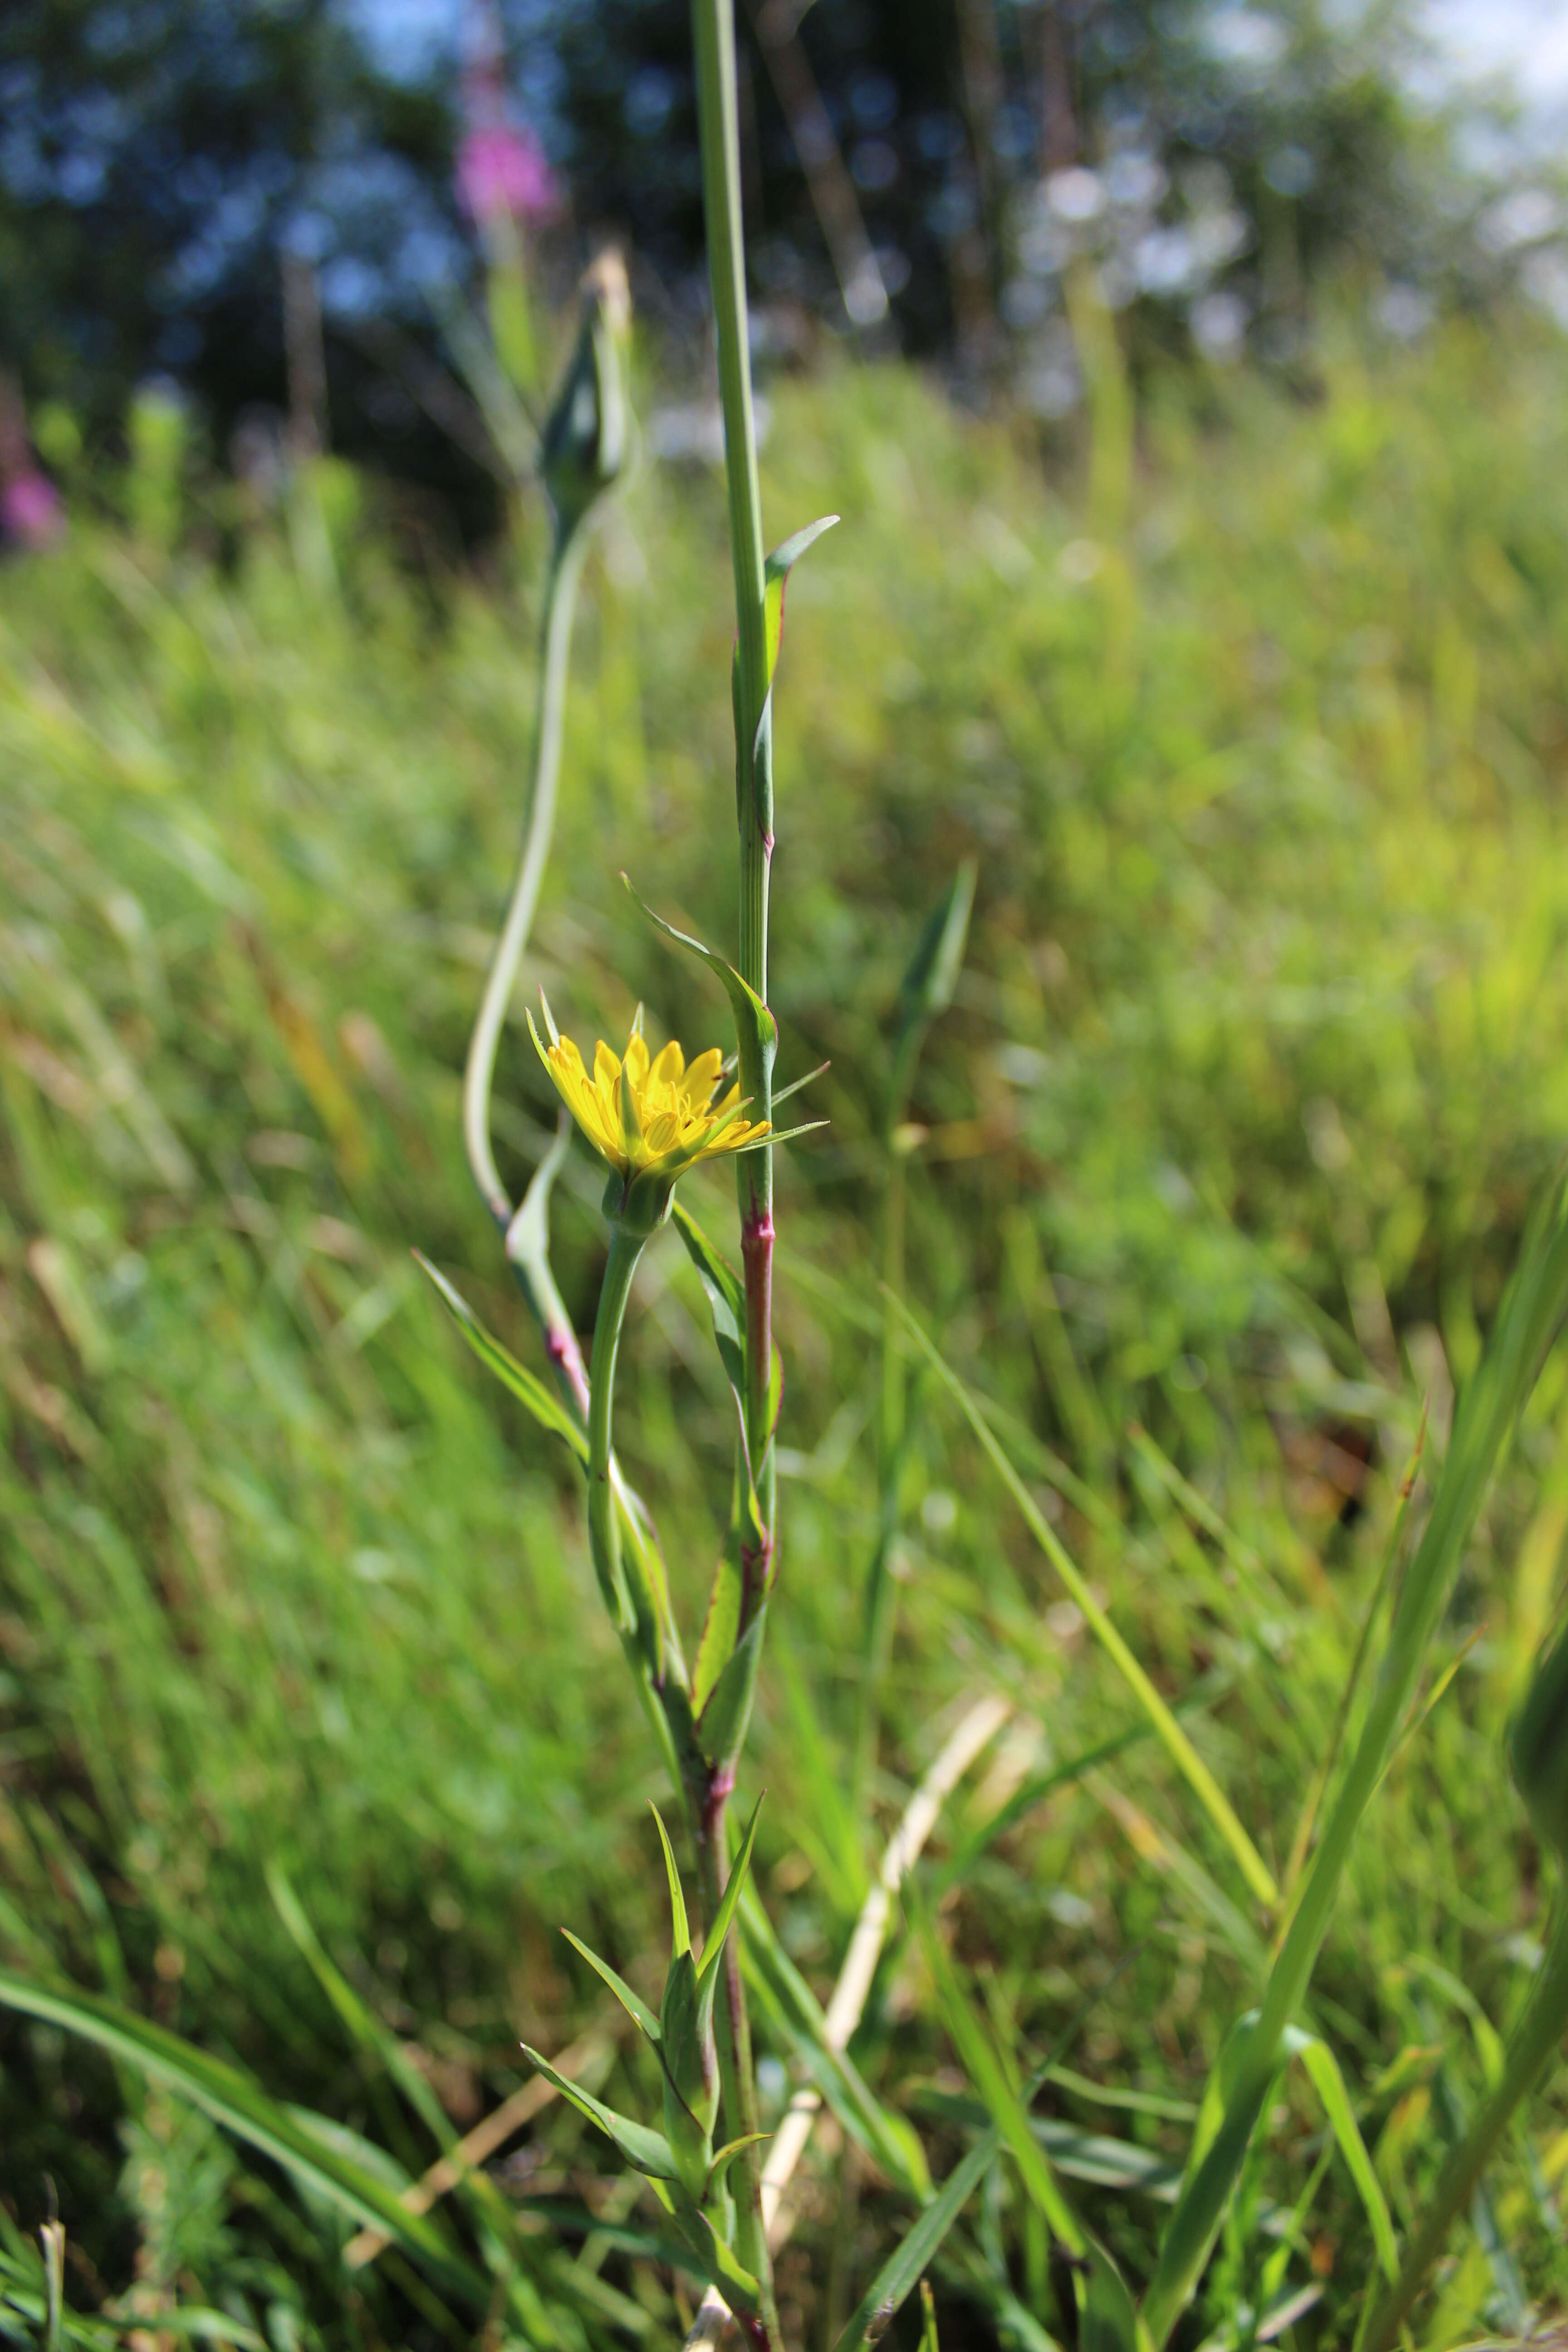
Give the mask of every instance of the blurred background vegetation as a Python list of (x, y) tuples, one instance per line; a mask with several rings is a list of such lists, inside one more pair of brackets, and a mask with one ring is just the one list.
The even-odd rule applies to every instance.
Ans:
[[(961, 857), (980, 863), (969, 959), (904, 1137), (912, 1293), (1279, 1870), (1322, 1753), (1426, 1402), (1439, 1449), (1530, 1202), (1568, 1127), (1568, 469), (1555, 193), (1538, 156), (1422, 94), (1415, 29), (1394, 14), (954, 5), (760, 8), (745, 52), (759, 352), (769, 381), (763, 496), (774, 539), (826, 507), (844, 512), (791, 592), (781, 699), (774, 998), (785, 1080), (831, 1057), (816, 1097), (833, 1123), (781, 1170), (780, 1329), (788, 1372), (785, 1563), (754, 1745), (767, 1790), (759, 1882), (786, 1948), (820, 1992), (901, 1801), (977, 1689), (1016, 1707), (1011, 1728), (937, 1841), (931, 1893), (1000, 2038), (1070, 2068), (1045, 2100), (1097, 2225), (1141, 2274), (1219, 2034), (1255, 1985), (1261, 1938), (1223, 1851), (1142, 1743), (1120, 1691), (938, 1393), (916, 1386), (896, 1549), (899, 1617), (884, 1738), (864, 1810), (853, 1802), (863, 1594), (878, 1524), (881, 1103), (900, 975)], [(520, 2037), (553, 2050), (587, 2028), (604, 2079), (641, 2066), (555, 1933), (569, 1919), (646, 1991), (662, 1949), (643, 1803), (650, 1780), (594, 1595), (575, 1488), (439, 1318), (408, 1259), (417, 1243), (531, 1360), (458, 1132), (458, 1074), (519, 818), (545, 519), (517, 463), (577, 265), (605, 231), (625, 242), (641, 321), (643, 463), (589, 570), (561, 819), (529, 980), (580, 1038), (622, 1032), (638, 997), (689, 1043), (721, 1014), (623, 912), (616, 871), (710, 938), (728, 938), (732, 890), (727, 663), (732, 619), (714, 465), (684, 10), (606, 0), (432, 30), (420, 11), (19, 5), (0, 24), (8, 555), (0, 570), (0, 1945), (7, 1960), (116, 1994), (418, 2171), (436, 2151), (321, 1990), (268, 1873), (283, 1872), (320, 1939), (447, 2114), (465, 2128), (523, 2080)], [(1520, 1680), (1557, 1608), (1568, 1360), (1560, 1350), (1484, 1518), (1443, 1641), (1451, 1677), (1391, 1771), (1320, 1977), (1321, 2011), (1398, 2219), (1417, 2209), (1493, 2063), (1538, 1949), (1543, 1889), (1498, 1743)], [(344, 2231), (191, 2112), (42, 2026), (0, 2023), (0, 2199), (21, 2231), (68, 2226), (68, 2295), (101, 2338), (175, 2342), (185, 2305), (226, 2313), (232, 2341), (419, 2347), (470, 2339), (396, 2255), (343, 2283)], [(1284, 2243), (1298, 2308), (1284, 2340), (1346, 2342), (1368, 2224), (1305, 2086), (1289, 2084), (1186, 2340), (1241, 2345)], [(542, 2274), (540, 2339), (577, 2347), (668, 2336), (694, 2287), (574, 2120), (554, 2109), (498, 2161), (498, 2178), (571, 2257)], [(726, 1407), (696, 1285), (672, 1246), (640, 1276), (618, 1432), (675, 1559), (706, 1560), (725, 1500)], [(1561, 2305), (1568, 2103), (1559, 2084), (1521, 2126), (1446, 2275), (1431, 2343)], [(779, 2278), (792, 2340), (830, 2347), (902, 2210), (829, 2128)], [(854, 2049), (944, 2168), (966, 2123), (919, 1958), (896, 1939)], [(1002, 2177), (938, 2268), (944, 2330), (1041, 2352)], [(558, 1268), (580, 1329), (601, 1264), (596, 1183), (579, 1168), (558, 1219)], [(543, 1144), (546, 1098), (529, 1051), (510, 1041), (497, 1129), (520, 1174)], [(763, 2021), (775, 2111), (788, 2035)]]

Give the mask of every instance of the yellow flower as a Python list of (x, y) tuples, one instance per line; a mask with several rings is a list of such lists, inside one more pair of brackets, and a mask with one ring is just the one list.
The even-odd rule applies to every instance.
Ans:
[(552, 1041), (547, 1047), (528, 1018), (534, 1043), (572, 1116), (603, 1159), (630, 1186), (643, 1176), (668, 1184), (702, 1160), (747, 1149), (770, 1134), (768, 1122), (748, 1123), (735, 1086), (716, 1100), (723, 1057), (718, 1048), (710, 1048), (688, 1066), (679, 1044), (672, 1041), (652, 1058), (641, 1033), (635, 1031), (619, 1058), (602, 1040), (597, 1043), (591, 1076), (574, 1041), (558, 1035), (545, 1006)]

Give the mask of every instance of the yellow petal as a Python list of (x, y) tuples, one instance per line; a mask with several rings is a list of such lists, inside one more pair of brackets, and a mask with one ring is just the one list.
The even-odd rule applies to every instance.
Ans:
[(635, 1093), (639, 1093), (647, 1082), (649, 1070), (649, 1056), (646, 1041), (639, 1032), (634, 1034), (628, 1041), (623, 1063), (624, 1073), (631, 1080)]
[(679, 1043), (671, 1039), (652, 1061), (648, 1074), (650, 1084), (675, 1086), (681, 1078), (684, 1069), (684, 1055)]
[(684, 1100), (695, 1109), (702, 1109), (722, 1069), (723, 1056), (718, 1048), (710, 1048), (699, 1055), (686, 1071), (680, 1082), (680, 1092)]

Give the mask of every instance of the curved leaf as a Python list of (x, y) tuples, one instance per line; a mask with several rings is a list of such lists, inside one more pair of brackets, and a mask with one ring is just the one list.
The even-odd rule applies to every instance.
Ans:
[(603, 2130), (632, 2168), (656, 2182), (676, 2178), (674, 2159), (665, 2136), (617, 2113), (560, 2073), (536, 2051), (525, 2043), (521, 2045), (530, 2062), (572, 2105)]
[(458, 1291), (416, 1248), (412, 1255), (438, 1294), (474, 1354), (525, 1406), (541, 1425), (565, 1442), (577, 1459), (585, 1465), (589, 1455), (586, 1434), (542, 1380), (523, 1367), (479, 1319)]
[(561, 1931), (576, 1951), (600, 1976), (646, 2036), (656, 2042), (660, 2039), (659, 2020), (655, 2013), (613, 1969), (567, 1928)]
[(742, 1050), (743, 1071), (748, 1045), (761, 1055), (769, 1069), (777, 1043), (777, 1028), (772, 1013), (740, 973), (721, 957), (701, 942), (666, 921), (646, 904), (625, 871), (622, 883), (645, 919), (668, 940), (698, 958), (719, 978), (730, 998)]
[(462, 2259), (446, 2234), (428, 2216), (414, 2213), (402, 2204), (398, 2192), (360, 2163), (331, 2147), (239, 2069), (198, 2049), (167, 2030), (98, 1997), (69, 1988), (46, 1987), (0, 1970), (0, 2005), (76, 2033), (184, 2098), (361, 2224), (373, 2224), (483, 2310), (489, 2304), (492, 2284)]

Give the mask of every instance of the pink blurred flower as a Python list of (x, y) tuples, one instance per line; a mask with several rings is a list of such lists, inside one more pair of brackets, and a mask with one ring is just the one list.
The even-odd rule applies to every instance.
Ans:
[(64, 526), (63, 503), (52, 482), (35, 467), (28, 465), (7, 478), (0, 488), (0, 528), (6, 537), (30, 548), (40, 548), (54, 539)]
[(532, 133), (501, 124), (472, 128), (465, 136), (458, 153), (456, 176), (458, 197), (470, 216), (481, 224), (504, 215), (521, 221), (546, 219), (559, 207), (559, 190), (541, 146)]

